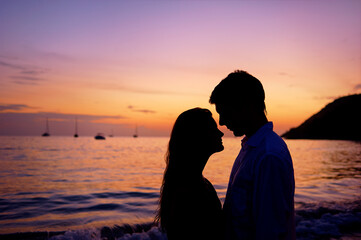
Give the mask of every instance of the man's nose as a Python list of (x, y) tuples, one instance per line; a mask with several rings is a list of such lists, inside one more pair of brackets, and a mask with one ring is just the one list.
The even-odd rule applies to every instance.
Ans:
[(219, 124), (220, 126), (224, 126), (225, 124), (223, 117), (219, 116)]
[(221, 137), (225, 136), (224, 135), (224, 133), (222, 131), (218, 130)]

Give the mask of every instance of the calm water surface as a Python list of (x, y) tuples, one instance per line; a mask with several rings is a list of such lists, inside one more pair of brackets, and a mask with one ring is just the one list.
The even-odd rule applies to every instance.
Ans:
[[(104, 141), (97, 141), (89, 137), (72, 138), (68, 137), (0, 137), (0, 234), (35, 231), (63, 231), (70, 230), (83, 231), (90, 228), (100, 229), (101, 227), (128, 224), (148, 223), (152, 221), (157, 204), (163, 171), (165, 166), (164, 159), (168, 138), (134, 138), (120, 137), (108, 138)], [(286, 140), (293, 158), (296, 182), (296, 215), (298, 239), (309, 239), (320, 237), (342, 237), (345, 233), (344, 226), (352, 231), (361, 224), (360, 204), (361, 176), (361, 143), (348, 141), (300, 140)], [(224, 138), (225, 150), (212, 156), (207, 165), (204, 174), (214, 185), (222, 201), (224, 200), (228, 179), (233, 162), (240, 149), (240, 138)]]

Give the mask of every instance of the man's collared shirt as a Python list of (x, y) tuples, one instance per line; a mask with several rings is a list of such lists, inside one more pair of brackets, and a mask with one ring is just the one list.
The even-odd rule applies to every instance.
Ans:
[(224, 210), (226, 229), (226, 239), (230, 239), (234, 240), (241, 239), (295, 239), (294, 212), (294, 191), (295, 187), (293, 166), (292, 159), (286, 144), (273, 130), (273, 123), (269, 122), (263, 126), (253, 135), (249, 139), (245, 138), (242, 142), (242, 148), (234, 163), (231, 173), (224, 205)]

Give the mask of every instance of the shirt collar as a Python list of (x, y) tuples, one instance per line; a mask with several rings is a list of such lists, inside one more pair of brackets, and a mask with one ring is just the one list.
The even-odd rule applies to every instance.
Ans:
[(265, 124), (262, 127), (257, 130), (255, 134), (253, 134), (250, 138), (244, 137), (242, 140), (242, 148), (243, 146), (247, 146), (256, 147), (261, 142), (264, 137), (268, 132), (273, 131), (273, 122), (269, 122)]

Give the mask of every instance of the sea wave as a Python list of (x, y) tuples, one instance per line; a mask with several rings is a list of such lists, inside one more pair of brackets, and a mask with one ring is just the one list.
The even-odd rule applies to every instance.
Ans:
[[(295, 215), (296, 225), (297, 240), (316, 239), (321, 239), (325, 240), (330, 239), (360, 239), (361, 235), (360, 231), (361, 227), (361, 198), (353, 201), (333, 202), (333, 201), (313, 203), (304, 203), (300, 202), (296, 204), (297, 207)], [(99, 240), (167, 240), (166, 234), (161, 231), (154, 223), (145, 223), (143, 224), (126, 224), (119, 226), (116, 225), (111, 227), (106, 226), (99, 228), (91, 228), (58, 232), (18, 233), (19, 234), (0, 235), (0, 238), (6, 236), (7, 239), (35, 239), (39, 239), (62, 240), (82, 240), (86, 239)]]
[(159, 228), (155, 226), (150, 227), (150, 224), (146, 224), (142, 225), (137, 225), (133, 226), (127, 225), (120, 227), (118, 226), (112, 229), (108, 228), (104, 228), (100, 230), (98, 229), (89, 229), (74, 231), (69, 231), (61, 235), (57, 235), (50, 238), (50, 240), (81, 240), (85, 239), (100, 240), (105, 240), (103, 239), (112, 240), (167, 240), (167, 237), (165, 233), (161, 232)]
[[(361, 228), (361, 198), (353, 201), (334, 202), (300, 203), (296, 211), (296, 227), (297, 239), (323, 239), (340, 238), (345, 235), (359, 232)], [(359, 239), (358, 237), (353, 239)]]
[[(102, 145), (91, 138), (79, 138), (75, 142), (63, 137), (47, 139), (40, 138), (16, 138), (0, 137), (0, 163), (6, 167), (0, 170), (0, 239), (47, 239), (54, 237), (70, 239), (164, 239), (165, 235), (161, 233), (157, 227), (149, 223), (153, 218), (158, 204), (160, 187), (164, 168), (164, 150), (169, 139), (165, 138), (141, 138), (136, 141), (132, 138), (113, 138)], [(297, 183), (295, 199), (296, 203), (296, 227), (298, 239), (335, 239), (353, 234), (361, 229), (360, 200), (352, 200), (360, 196), (361, 171), (360, 144), (348, 141), (288, 140), (288, 144), (292, 153)], [(227, 146), (223, 152), (211, 159), (205, 170), (205, 175), (211, 180), (223, 203), (229, 176), (223, 172), (227, 169), (231, 169), (234, 156), (239, 152), (239, 139), (226, 138), (223, 143)], [(185, 222), (181, 230), (190, 231), (190, 227)], [(118, 232), (114, 229), (125, 229)]]
[[(295, 214), (297, 239), (299, 240), (314, 239), (333, 239), (341, 238), (348, 235), (347, 239), (359, 239), (360, 235), (358, 233), (361, 228), (361, 198), (354, 201), (335, 202), (299, 203)], [(73, 231), (66, 232), (64, 235), (58, 235), (50, 239), (55, 240), (84, 239), (104, 239), (108, 239), (123, 240), (127, 239), (152, 240), (160, 240), (167, 239), (165, 234), (160, 231), (158, 227), (150, 223), (148, 224), (115, 226), (111, 228), (107, 227), (91, 231), (87, 230)]]

